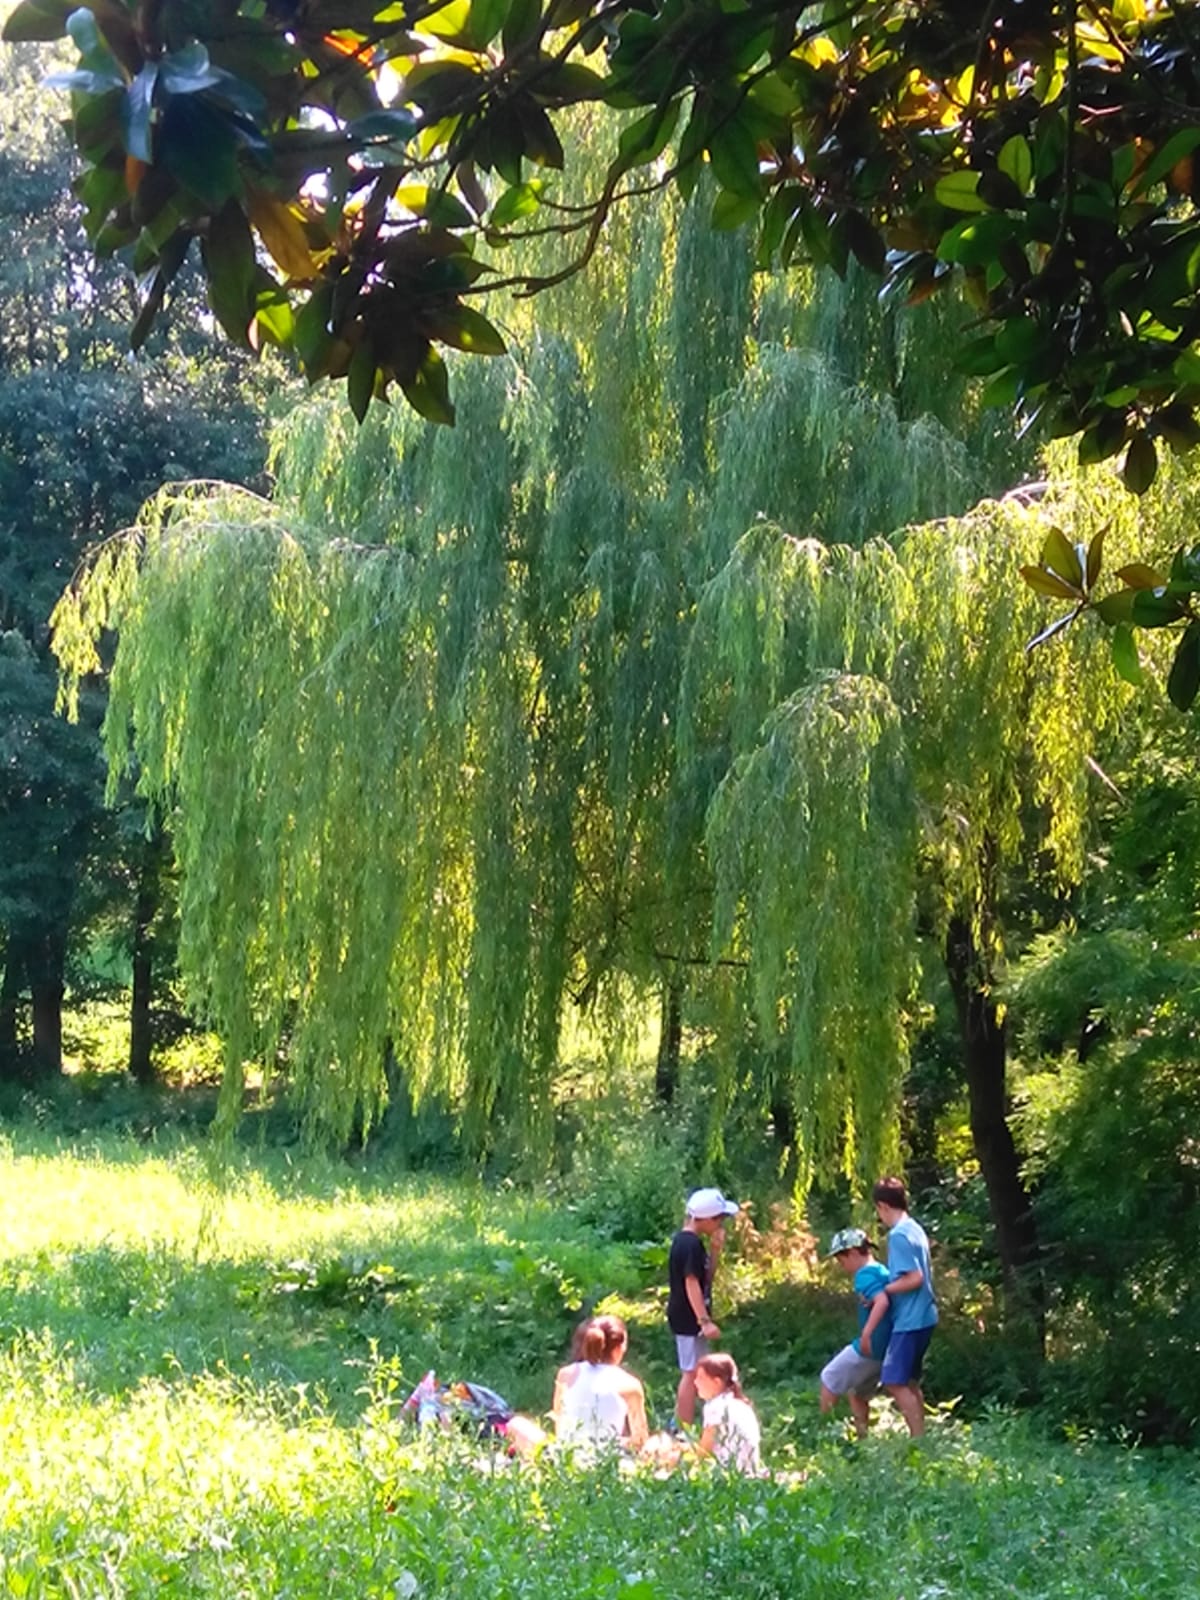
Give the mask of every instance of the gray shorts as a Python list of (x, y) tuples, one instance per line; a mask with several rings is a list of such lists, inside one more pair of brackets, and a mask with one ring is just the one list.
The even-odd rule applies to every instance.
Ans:
[(821, 1385), (835, 1395), (843, 1395), (851, 1391), (863, 1395), (869, 1395), (877, 1389), (882, 1362), (875, 1358), (862, 1356), (854, 1348), (853, 1344), (848, 1344), (827, 1363), (820, 1375)]
[(675, 1334), (678, 1365), (681, 1372), (693, 1372), (700, 1361), (709, 1351), (708, 1341), (701, 1335), (681, 1335)]

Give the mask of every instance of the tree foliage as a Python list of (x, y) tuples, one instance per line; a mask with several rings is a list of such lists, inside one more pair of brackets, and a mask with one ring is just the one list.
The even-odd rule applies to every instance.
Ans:
[[(594, 256), (608, 212), (625, 195), (674, 183), (687, 195), (705, 164), (715, 176), (714, 226), (757, 225), (759, 262), (807, 260), (843, 273), (851, 257), (884, 278), (884, 292), (918, 302), (959, 276), (980, 311), (981, 329), (959, 353), (966, 370), (989, 377), (988, 396), (1061, 434), (1079, 434), (1083, 462), (1125, 452), (1125, 481), (1138, 490), (1153, 480), (1160, 444), (1188, 447), (1196, 438), (1199, 227), (1191, 202), (1200, 117), (1193, 0), (992, 0), (988, 5), (739, 1), (441, 0), (230, 0), (200, 8), (188, 1), (21, 0), (5, 25), (8, 39), (72, 38), (78, 64), (53, 80), (72, 95), (74, 141), (87, 166), (78, 189), (96, 250), (127, 252), (146, 287), (133, 338), (143, 340), (189, 250), (199, 246), (214, 315), (235, 341), (291, 345), (310, 377), (344, 377), (356, 415), (395, 384), (426, 417), (453, 419), (442, 347), (495, 355), (505, 343), (477, 302), (505, 280), (539, 292)], [(565, 166), (564, 112), (588, 101), (611, 113), (604, 167), (582, 200), (559, 198), (553, 175)], [(552, 273), (505, 267), (506, 243), (549, 230), (575, 241), (574, 257)]]

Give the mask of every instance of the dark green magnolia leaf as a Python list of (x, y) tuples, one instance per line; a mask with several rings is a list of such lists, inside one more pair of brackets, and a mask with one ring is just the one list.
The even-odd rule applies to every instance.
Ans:
[(1171, 596), (1160, 590), (1139, 590), (1134, 596), (1131, 608), (1131, 619), (1137, 626), (1152, 629), (1168, 626), (1180, 621), (1185, 614), (1186, 604), (1181, 598)]
[(197, 96), (172, 96), (165, 108), (160, 126), (160, 157), (179, 183), (211, 210), (219, 210), (240, 188), (235, 130), (226, 116)]
[(0, 35), (6, 43), (31, 42), (56, 40), (65, 36), (67, 19), (77, 7), (77, 0), (23, 0), (8, 16)]
[(414, 377), (402, 385), (405, 396), (416, 411), (431, 421), (446, 425), (454, 425), (455, 409), (450, 399), (448, 374), (444, 363), (437, 351), (430, 347), (420, 364)]
[(377, 368), (374, 350), (369, 339), (364, 335), (356, 347), (347, 372), (347, 392), (348, 402), (357, 421), (361, 424), (366, 416), (375, 387)]
[(964, 266), (985, 266), (997, 260), (1006, 245), (1019, 242), (1021, 238), (1021, 225), (1016, 219), (1002, 214), (987, 213), (969, 216), (949, 229), (939, 241), (937, 254), (944, 261)]
[(1118, 624), (1113, 632), (1110, 645), (1113, 664), (1119, 676), (1125, 681), (1136, 686), (1142, 683), (1144, 674), (1141, 667), (1139, 653), (1133, 629), (1128, 622), (1124, 621)]
[(1192, 621), (1185, 630), (1177, 648), (1167, 682), (1168, 695), (1174, 705), (1183, 712), (1191, 708), (1200, 687), (1200, 623)]
[(1078, 458), (1081, 466), (1093, 465), (1116, 454), (1126, 442), (1128, 435), (1128, 420), (1124, 410), (1106, 410), (1082, 434), (1078, 450)]
[(254, 281), (257, 267), (252, 233), (248, 221), (238, 205), (230, 201), (211, 221), (207, 237), (202, 242), (202, 255), (208, 286), (208, 298), (214, 314), (228, 335), (239, 343), (248, 345), (250, 324), (255, 312)]
[(518, 116), (523, 133), (524, 156), (539, 165), (556, 170), (563, 170), (565, 159), (563, 147), (551, 120), (543, 108), (527, 96), (518, 106)]
[(537, 34), (542, 20), (542, 0), (510, 0), (502, 27), (502, 43), (506, 57), (510, 56)]
[(719, 231), (732, 231), (751, 221), (758, 216), (760, 208), (758, 198), (722, 190), (717, 194), (712, 207), (711, 220), (713, 228)]
[(295, 319), (287, 293), (270, 275), (260, 268), (256, 275), (256, 289), (251, 342), (257, 346), (265, 341), (285, 349), (292, 345), (295, 331)]
[(976, 192), (979, 199), (1000, 210), (1005, 210), (1018, 207), (1022, 204), (1023, 192), (1010, 176), (998, 169), (990, 169), (981, 173)]
[(760, 201), (762, 194), (762, 180), (759, 164), (757, 140), (746, 117), (738, 115), (719, 123), (710, 131), (708, 149), (714, 172), (722, 188), (733, 194)]
[(1159, 434), (1177, 451), (1185, 451), (1200, 443), (1200, 426), (1191, 407), (1178, 402), (1164, 407), (1154, 414), (1154, 424)]
[(504, 355), (506, 347), (502, 336), (486, 317), (470, 306), (457, 305), (440, 316), (423, 318), (423, 324), (430, 337), (459, 350), (476, 355)]
[(1089, 543), (1087, 551), (1085, 576), (1087, 590), (1091, 591), (1099, 577), (1102, 569), (1104, 543), (1111, 524), (1106, 524), (1098, 530)]
[(1135, 435), (1130, 443), (1123, 469), (1123, 479), (1127, 489), (1136, 494), (1142, 494), (1151, 486), (1157, 473), (1158, 461), (1155, 446), (1148, 433), (1143, 430)]
[(1073, 593), (1081, 593), (1083, 586), (1083, 567), (1078, 550), (1060, 529), (1052, 527), (1047, 534), (1042, 550), (1042, 566), (1055, 573), (1070, 585)]
[(1112, 625), (1131, 621), (1133, 612), (1133, 603), (1136, 593), (1134, 589), (1126, 588), (1110, 594), (1095, 602), (1093, 608), (1106, 624)]
[(669, 141), (676, 125), (680, 110), (680, 100), (674, 100), (664, 107), (656, 107), (627, 126), (620, 135), (616, 161), (617, 171), (624, 171), (635, 166), (645, 164), (657, 158)]
[(989, 376), (1008, 364), (997, 348), (996, 335), (988, 334), (961, 345), (955, 353), (954, 364), (958, 370), (970, 376)]
[(884, 241), (877, 229), (873, 227), (861, 213), (851, 209), (845, 216), (846, 235), (849, 248), (862, 267), (880, 277), (885, 267), (886, 253)]
[(1200, 590), (1200, 546), (1180, 547), (1173, 558), (1170, 577), (1172, 590), (1185, 588), (1192, 592)]
[(330, 323), (332, 308), (332, 285), (322, 285), (312, 294), (296, 316), (292, 343), (311, 383), (324, 373), (333, 341)]
[(509, 11), (509, 0), (471, 0), (466, 31), (466, 39), (470, 47), (483, 52), (501, 30)]
[(1039, 566), (1026, 565), (1019, 569), (1021, 577), (1030, 587), (1043, 594), (1058, 598), (1073, 599), (1078, 598), (1079, 590), (1053, 572)]

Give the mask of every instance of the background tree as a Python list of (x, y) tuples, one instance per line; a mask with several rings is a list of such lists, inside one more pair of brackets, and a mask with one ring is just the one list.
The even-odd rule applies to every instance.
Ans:
[[(0, 1019), (0, 1071), (16, 1071), (28, 1042), (38, 1068), (56, 1072), (62, 1063), (62, 1004), (69, 954), (81, 946), (86, 918), (104, 913), (112, 896), (131, 904), (142, 820), (120, 824), (106, 814), (99, 732), (104, 696), (92, 689), (81, 724), (70, 728), (54, 717), (55, 672), (49, 649), (49, 617), (54, 601), (86, 546), (133, 519), (142, 501), (165, 479), (212, 474), (248, 479), (261, 471), (264, 453), (259, 422), (236, 361), (208, 359), (204, 333), (182, 324), (135, 368), (121, 350), (129, 293), (117, 268), (97, 264), (82, 234), (79, 211), (68, 190), (70, 151), (50, 120), (38, 82), (44, 66), (40, 51), (8, 51), (0, 71), (3, 128), (0, 143), (0, 210), (7, 244), (0, 270), (0, 622), (5, 630), (0, 685), (5, 708), (6, 748), (0, 823), (6, 839), (0, 881), (5, 969)], [(135, 1064), (144, 1075), (147, 1067), (142, 1029)]]

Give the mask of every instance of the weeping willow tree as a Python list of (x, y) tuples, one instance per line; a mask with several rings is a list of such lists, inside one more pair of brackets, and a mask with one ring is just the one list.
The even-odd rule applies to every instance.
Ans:
[(868, 1173), (889, 1149), (907, 1044), (916, 918), (959, 911), (986, 945), (980, 858), (959, 817), (984, 814), (977, 760), (1019, 756), (988, 710), (964, 744), (954, 721), (1013, 688), (1033, 618), (1005, 582), (1038, 517), (1011, 507), (886, 544), (879, 537), (912, 519), (961, 512), (1011, 471), (1011, 452), (939, 367), (939, 316), (930, 308), (923, 341), (872, 306), (861, 285), (761, 291), (738, 240), (709, 232), (702, 197), (679, 215), (624, 213), (585, 287), (540, 308), (536, 331), (516, 304), (507, 331), (516, 354), (461, 374), (454, 433), (378, 409), (360, 431), (334, 403), (301, 407), (278, 430), (271, 503), (208, 485), (163, 494), (132, 535), (101, 550), (59, 607), (57, 647), (70, 673), (93, 671), (102, 630), (118, 630), (106, 738), (115, 775), (134, 763), (142, 792), (171, 813), (183, 878), (181, 965), (192, 996), (225, 1037), (231, 1105), (247, 1059), (282, 1062), (312, 1123), (342, 1139), (380, 1114), (394, 1061), (409, 1093), (449, 1092), (481, 1144), (499, 1119), (520, 1119), (529, 1149), (542, 1143), (565, 1009), (596, 1008), (612, 1031), (660, 995), (667, 1027), (692, 1000), (716, 1031), (730, 1095), (748, 1095), (783, 1116), (801, 1182), (822, 1169)]

